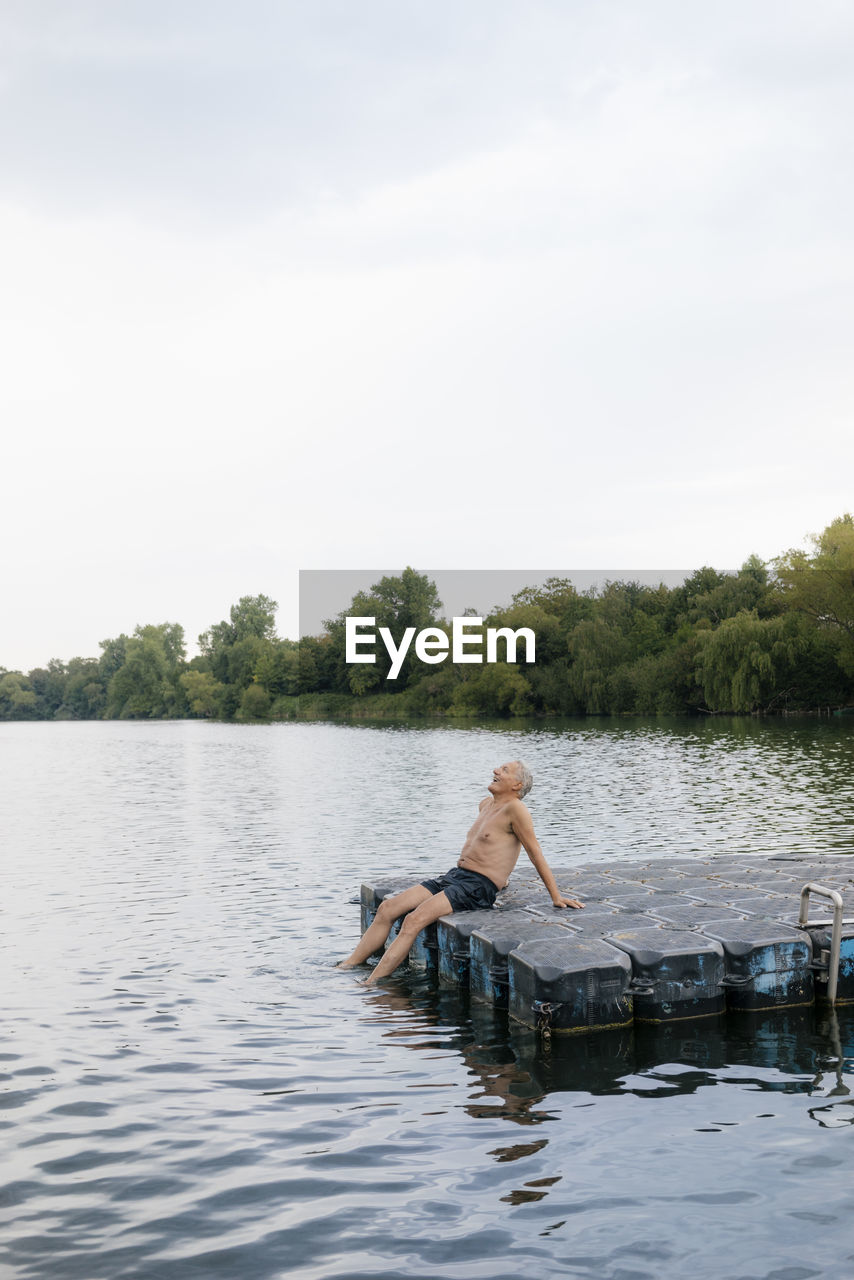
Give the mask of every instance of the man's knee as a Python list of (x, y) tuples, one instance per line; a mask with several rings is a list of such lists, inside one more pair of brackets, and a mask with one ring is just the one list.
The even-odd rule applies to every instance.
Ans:
[(378, 906), (375, 918), (381, 919), (383, 923), (391, 925), (406, 915), (407, 911), (412, 911), (411, 898), (407, 906), (407, 900), (412, 891), (410, 890), (385, 899)]
[(401, 931), (415, 936), (422, 930), (436, 921), (439, 915), (451, 909), (444, 898), (440, 909), (437, 899), (439, 894), (425, 900), (407, 914), (401, 922)]
[(425, 927), (427, 922), (424, 918), (425, 913), (421, 904), (411, 911), (401, 920), (400, 933), (412, 939)]
[(384, 899), (379, 905), (376, 912), (375, 918), (383, 923), (391, 924), (398, 918), (401, 913), (394, 907), (394, 899)]

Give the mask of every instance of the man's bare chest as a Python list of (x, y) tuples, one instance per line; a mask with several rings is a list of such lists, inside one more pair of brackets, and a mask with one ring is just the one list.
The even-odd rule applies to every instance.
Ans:
[(483, 844), (505, 843), (514, 837), (512, 826), (506, 814), (487, 812), (477, 818), (469, 833), (469, 839)]

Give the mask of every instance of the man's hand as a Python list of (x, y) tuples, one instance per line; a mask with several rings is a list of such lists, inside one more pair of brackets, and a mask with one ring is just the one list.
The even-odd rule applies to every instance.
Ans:
[(575, 909), (583, 909), (583, 903), (574, 899), (561, 896), (558, 900), (553, 899), (553, 906), (557, 909), (562, 909), (567, 907)]

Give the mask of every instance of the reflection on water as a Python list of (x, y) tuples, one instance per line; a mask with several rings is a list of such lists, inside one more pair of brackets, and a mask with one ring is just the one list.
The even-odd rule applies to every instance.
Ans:
[[(786, 1010), (718, 1016), (660, 1026), (640, 1024), (595, 1035), (555, 1036), (546, 1041), (531, 1030), (511, 1022), (498, 1011), (438, 987), (425, 975), (407, 974), (398, 979), (398, 991), (373, 991), (369, 1002), (381, 1026), (391, 1014), (385, 1034), (421, 1055), (435, 1048), (438, 1060), (451, 1049), (462, 1060), (477, 1090), (463, 1109), (473, 1117), (499, 1114), (519, 1125), (539, 1124), (551, 1117), (538, 1105), (555, 1092), (574, 1091), (582, 1080), (585, 1092), (593, 1096), (631, 1094), (648, 1098), (694, 1093), (705, 1087), (737, 1080), (761, 1092), (796, 1092), (814, 1096), (848, 1098), (845, 1066), (854, 1053), (854, 1008), (802, 1007)], [(442, 1027), (443, 1038), (430, 1039), (430, 1030)], [(740, 1068), (756, 1068), (754, 1076), (740, 1074)]]
[(717, 722), (579, 723), (500, 727), (130, 725), (0, 725), (0, 829), (3, 833), (0, 939), (5, 1019), (0, 1048), (0, 1119), (6, 1155), (0, 1199), (0, 1270), (16, 1277), (111, 1280), (121, 1277), (292, 1277), (297, 1280), (548, 1276), (789, 1280), (850, 1272), (853, 1009), (797, 1010), (543, 1041), (416, 971), (369, 991), (333, 963), (351, 949), (359, 912), (350, 902), (362, 878), (389, 871), (422, 874), (457, 850), (493, 764), (523, 753), (536, 774), (531, 810), (554, 865), (655, 855), (851, 851), (854, 725)]

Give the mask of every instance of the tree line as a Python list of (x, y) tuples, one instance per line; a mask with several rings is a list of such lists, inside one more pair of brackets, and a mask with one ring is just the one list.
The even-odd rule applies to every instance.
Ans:
[(567, 715), (767, 714), (835, 709), (854, 705), (854, 521), (849, 513), (833, 521), (805, 550), (791, 550), (768, 564), (751, 555), (734, 575), (702, 567), (675, 588), (613, 580), (599, 590), (578, 592), (568, 579), (554, 578), (520, 592), (484, 620), (489, 626), (533, 629), (537, 638), (537, 664), (423, 665), (409, 652), (395, 681), (388, 680), (389, 659), (379, 648), (375, 664), (348, 664), (345, 659), (345, 616), (371, 616), (399, 642), (407, 627), (449, 629), (434, 582), (410, 568), (356, 595), (347, 609), (325, 622), (323, 634), (292, 641), (275, 635), (276, 602), (264, 595), (243, 597), (224, 619), (199, 636), (199, 655), (187, 661), (183, 629), (176, 624), (147, 625), (101, 644), (101, 657), (51, 662), (26, 674), (0, 671), (0, 719), (210, 718), (254, 722), (300, 718), (493, 717)]
[(101, 642), (99, 658), (74, 658), (69, 662), (54, 660), (27, 673), (0, 671), (0, 720), (202, 718), (255, 721), (283, 717), (276, 701), (296, 687), (299, 647), (295, 641), (278, 639), (275, 629), (276, 602), (264, 595), (242, 597), (230, 610), (229, 616), (199, 636), (199, 655), (187, 661), (184, 629), (177, 623), (138, 626), (131, 636), (124, 634)]

